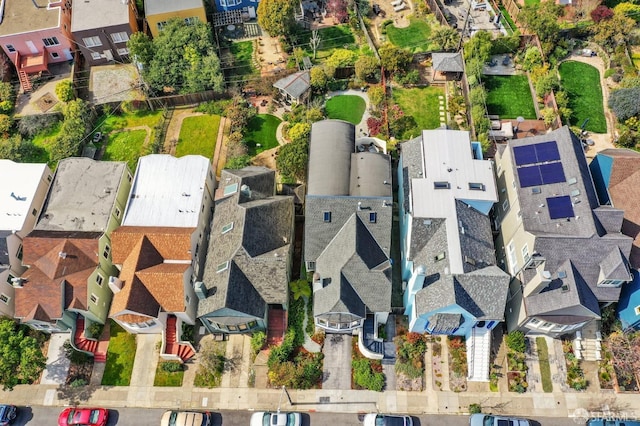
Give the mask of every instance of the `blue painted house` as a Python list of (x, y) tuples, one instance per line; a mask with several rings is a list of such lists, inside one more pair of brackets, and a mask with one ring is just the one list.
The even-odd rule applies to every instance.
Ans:
[(493, 205), (498, 200), (492, 162), (483, 160), (480, 145), (471, 143), (467, 132), (443, 129), (424, 130), (421, 136), (402, 144), (398, 175), (399, 180), (400, 224), (403, 279), (405, 283), (404, 304), (411, 331), (464, 336), (473, 355), (469, 356), (469, 380), (488, 380), (489, 354), (491, 330), (504, 319), (504, 311), (510, 277), (496, 265), (491, 227), (488, 215)]

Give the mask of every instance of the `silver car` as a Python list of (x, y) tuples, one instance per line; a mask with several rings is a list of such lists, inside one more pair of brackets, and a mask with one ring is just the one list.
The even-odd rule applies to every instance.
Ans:
[(380, 414), (378, 413), (371, 413), (365, 415), (363, 423), (364, 426), (412, 426), (413, 424), (411, 417), (407, 415)]
[(521, 418), (509, 417), (497, 416), (481, 414), (474, 414), (470, 416), (469, 423), (470, 426), (530, 426), (530, 422), (526, 419)]
[(302, 418), (300, 413), (294, 412), (255, 412), (251, 417), (250, 426), (302, 426)]

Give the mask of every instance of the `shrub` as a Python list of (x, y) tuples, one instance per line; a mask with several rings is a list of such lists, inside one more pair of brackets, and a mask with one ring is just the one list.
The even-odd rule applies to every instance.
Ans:
[(200, 104), (196, 107), (195, 111), (213, 115), (223, 115), (227, 107), (231, 104), (232, 100), (224, 99), (225, 100), (220, 100), (204, 102)]
[(99, 337), (102, 333), (104, 326), (103, 324), (95, 323), (97, 322), (92, 322), (88, 329), (89, 333), (90, 334), (92, 338), (99, 338)]
[(469, 405), (469, 413), (472, 414), (478, 414), (482, 412), (482, 409), (480, 404), (474, 403)]
[(604, 74), (604, 78), (606, 78), (610, 77), (617, 72), (617, 69), (613, 68), (610, 68), (606, 70)]
[(73, 83), (71, 80), (63, 80), (56, 85), (55, 90), (56, 95), (61, 102), (67, 102), (75, 98)]
[(60, 121), (61, 117), (57, 114), (42, 114), (38, 115), (28, 115), (21, 118), (18, 124), (18, 131), (25, 137), (32, 138), (39, 133), (50, 129)]
[(85, 386), (89, 383), (84, 379), (79, 378), (74, 380), (70, 383), (70, 387), (73, 388), (78, 388), (84, 386)]
[(266, 334), (262, 331), (258, 331), (252, 335), (250, 343), (253, 356), (255, 357), (264, 346), (266, 342)]
[(526, 349), (526, 344), (524, 334), (520, 331), (513, 331), (506, 336), (506, 343), (507, 347), (513, 351), (520, 353), (524, 353)]
[(367, 389), (380, 392), (384, 389), (385, 378), (383, 373), (374, 371), (371, 366), (372, 361), (367, 359), (361, 358), (352, 361), (354, 383), (358, 386)]
[(175, 372), (182, 371), (183, 369), (183, 364), (178, 361), (167, 361), (161, 363), (161, 369), (166, 372)]
[(63, 344), (63, 348), (66, 358), (75, 364), (84, 364), (89, 362), (93, 359), (91, 356), (83, 352), (78, 351), (73, 347), (69, 341), (67, 341)]

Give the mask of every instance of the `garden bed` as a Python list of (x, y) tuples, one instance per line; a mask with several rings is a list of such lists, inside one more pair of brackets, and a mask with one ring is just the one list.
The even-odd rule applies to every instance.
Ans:
[(352, 339), (352, 389), (359, 390), (371, 390), (381, 392), (385, 389), (385, 378), (381, 361), (365, 358), (361, 353), (358, 347), (358, 339), (355, 335)]
[(418, 391), (422, 391), (424, 387), (423, 385), (425, 368), (424, 363), (425, 355), (427, 348), (427, 336), (423, 334), (412, 332), (399, 335), (393, 340), (396, 346), (396, 361), (395, 368), (397, 380), (397, 390)]
[(507, 362), (508, 366), (507, 371), (507, 378), (508, 388), (510, 392), (522, 393), (526, 392), (528, 385), (526, 379), (526, 375), (528, 368), (525, 361), (526, 343), (523, 332), (515, 331), (508, 334), (505, 338), (507, 349)]
[(459, 392), (466, 391), (467, 387), (467, 383), (466, 379), (468, 372), (466, 346), (465, 339), (460, 336), (449, 336), (447, 341), (449, 352), (449, 381), (450, 389), (455, 392)]
[(442, 344), (439, 336), (435, 336), (432, 345), (432, 366), (433, 378), (434, 382), (433, 384), (438, 390), (442, 390), (443, 383), (442, 381), (443, 379), (444, 361), (442, 358)]
[(566, 380), (568, 385), (573, 389), (578, 391), (587, 390), (588, 382), (581, 367), (581, 362), (575, 355), (573, 351), (573, 342), (569, 340), (563, 340), (562, 343), (567, 372)]
[(169, 387), (178, 387), (182, 386), (184, 374), (184, 365), (177, 361), (165, 361), (158, 363), (154, 380), (154, 386)]
[(212, 339), (201, 342), (201, 348), (199, 352), (199, 367), (194, 380), (194, 387), (214, 388), (220, 385), (223, 371), (225, 366), (225, 357), (227, 341), (215, 341)]

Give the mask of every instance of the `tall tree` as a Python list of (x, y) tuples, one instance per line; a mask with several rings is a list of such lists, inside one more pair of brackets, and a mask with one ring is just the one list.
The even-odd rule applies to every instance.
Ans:
[(621, 11), (616, 11), (611, 18), (600, 21), (595, 27), (594, 32), (593, 41), (609, 51), (613, 51), (618, 46), (625, 45), (632, 35), (635, 24), (634, 20), (626, 16)]
[(432, 34), (431, 39), (441, 50), (450, 51), (454, 50), (457, 48), (460, 41), (460, 35), (458, 31), (448, 26), (439, 26)]
[(30, 336), (25, 326), (19, 326), (14, 320), (4, 317), (0, 318), (0, 352), (2, 355), (0, 358), (0, 381), (4, 389), (12, 389), (18, 384), (25, 383), (33, 383), (39, 376), (46, 364), (46, 358), (42, 352), (40, 343), (34, 337)]
[(373, 56), (366, 55), (362, 55), (356, 60), (355, 65), (355, 73), (358, 79), (363, 80), (363, 81), (375, 75), (379, 70), (380, 65), (377, 59)]
[(271, 36), (288, 36), (293, 28), (295, 20), (294, 15), (295, 8), (299, 4), (292, 0), (262, 0), (259, 4), (257, 13), (259, 25)]
[(411, 52), (395, 46), (389, 43), (386, 43), (379, 48), (381, 64), (386, 70), (393, 73), (406, 68), (412, 62), (412, 56)]
[(145, 35), (138, 33), (133, 35), (128, 43), (130, 53), (142, 66), (142, 73), (143, 77), (150, 87), (158, 92), (179, 93), (192, 93), (205, 90), (211, 90), (222, 91), (223, 80), (219, 59), (216, 55), (210, 26), (198, 20), (188, 25), (184, 20), (175, 18), (168, 21), (156, 38), (152, 40)]
[(556, 5), (555, 2), (547, 1), (540, 3), (525, 5), (518, 17), (522, 19), (528, 31), (538, 35), (545, 55), (549, 55), (554, 50), (559, 38), (560, 27), (557, 19), (564, 14), (564, 6)]
[(309, 44), (313, 52), (313, 58), (315, 61), (317, 54), (317, 50), (320, 46), (322, 40), (317, 30), (312, 30), (312, 35), (309, 41)]

